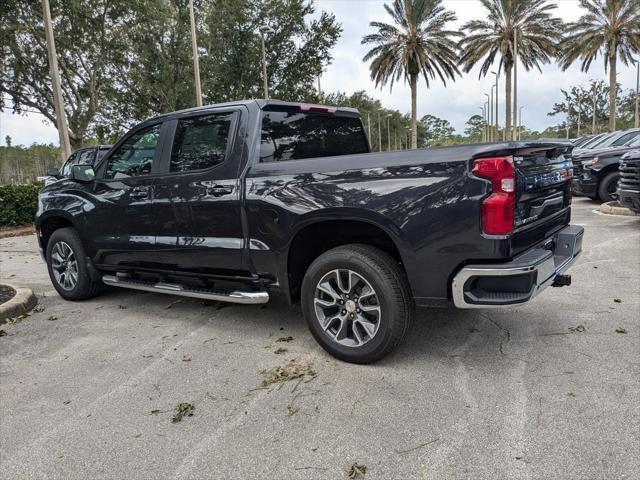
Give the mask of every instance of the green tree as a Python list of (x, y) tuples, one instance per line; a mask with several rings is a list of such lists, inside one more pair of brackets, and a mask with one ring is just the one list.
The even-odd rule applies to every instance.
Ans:
[(599, 53), (603, 53), (605, 69), (609, 71), (609, 130), (616, 130), (616, 77), (618, 56), (625, 66), (633, 61), (633, 55), (640, 53), (640, 0), (580, 0), (580, 6), (587, 11), (578, 21), (570, 24), (567, 28), (567, 32), (559, 58), (560, 64), (564, 71), (574, 62), (580, 58), (582, 71), (586, 72)]
[[(51, 12), (55, 27), (55, 37), (61, 80), (63, 101), (69, 126), (70, 141), (75, 148), (82, 146), (85, 137), (93, 133), (98, 115), (113, 88), (113, 80), (109, 75), (110, 66), (118, 61), (126, 50), (122, 42), (122, 26), (121, 19), (129, 10), (129, 3), (125, 0), (105, 0), (89, 2), (80, 2), (73, 0), (60, 0), (51, 3)], [(0, 18), (0, 40), (3, 56), (3, 80), (0, 84), (0, 95), (11, 97), (13, 112), (20, 113), (34, 109), (56, 126), (47, 53), (42, 20), (42, 3), (36, 0), (5, 0)]]
[(508, 139), (511, 131), (512, 115), (511, 97), (512, 89), (512, 71), (514, 64), (514, 56), (513, 47), (514, 31), (517, 32), (518, 58), (526, 71), (536, 68), (541, 71), (541, 64), (548, 64), (557, 51), (557, 43), (561, 30), (562, 22), (550, 13), (557, 6), (544, 0), (480, 0), (487, 12), (487, 20), (471, 20), (462, 27), (469, 33), (460, 41), (461, 53), (460, 62), (465, 72), (469, 72), (475, 65), (482, 61), (479, 74), (479, 78), (487, 75), (495, 61), (499, 56), (498, 75), (503, 69), (505, 73), (505, 131)]
[(466, 127), (463, 133), (468, 136), (468, 141), (473, 142), (477, 142), (482, 140), (485, 123), (482, 115), (477, 114), (472, 116), (465, 122)]
[(10, 135), (6, 135), (5, 138), (5, 142), (7, 147), (11, 147), (12, 143), (12, 139)]
[(371, 77), (377, 86), (389, 83), (392, 89), (394, 81), (403, 79), (409, 83), (411, 91), (411, 116), (412, 148), (417, 148), (417, 84), (420, 73), (424, 78), (428, 87), (437, 76), (446, 85), (446, 79), (455, 80), (455, 76), (460, 73), (456, 65), (458, 60), (455, 38), (461, 36), (459, 32), (446, 29), (448, 23), (456, 20), (455, 14), (443, 7), (442, 0), (394, 0), (391, 7), (385, 3), (384, 8), (393, 20), (393, 24), (371, 21), (370, 26), (376, 28), (378, 32), (364, 36), (361, 43), (374, 45), (364, 57), (362, 61), (371, 61), (370, 67)]
[(424, 136), (422, 147), (444, 146), (451, 139), (455, 131), (448, 120), (442, 119), (429, 114), (422, 117), (420, 121), (425, 131), (425, 138)]

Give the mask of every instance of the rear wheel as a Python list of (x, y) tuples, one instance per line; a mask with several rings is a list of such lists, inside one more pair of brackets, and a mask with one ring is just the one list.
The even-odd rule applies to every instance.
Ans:
[(598, 189), (598, 193), (599, 197), (602, 202), (607, 202), (611, 201), (616, 200), (615, 195), (616, 190), (618, 181), (620, 177), (619, 172), (611, 172), (604, 177), (600, 182)]
[(327, 352), (340, 359), (355, 363), (370, 363), (381, 359), (400, 345), (408, 333), (413, 320), (413, 305), (407, 280), (401, 268), (393, 258), (381, 250), (365, 245), (354, 244), (339, 247), (328, 251), (317, 258), (308, 269), (303, 281), (301, 296), (303, 314), (314, 337)]
[(54, 287), (61, 296), (68, 300), (80, 300), (94, 297), (99, 291), (102, 283), (92, 280), (87, 267), (85, 252), (77, 233), (73, 228), (63, 228), (55, 231), (48, 240), (46, 257), (49, 275)]

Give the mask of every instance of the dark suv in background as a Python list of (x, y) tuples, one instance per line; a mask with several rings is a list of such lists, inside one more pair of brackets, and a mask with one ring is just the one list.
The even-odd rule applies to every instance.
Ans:
[(621, 157), (619, 166), (620, 178), (617, 188), (618, 203), (628, 208), (634, 212), (640, 214), (640, 148), (626, 153)]

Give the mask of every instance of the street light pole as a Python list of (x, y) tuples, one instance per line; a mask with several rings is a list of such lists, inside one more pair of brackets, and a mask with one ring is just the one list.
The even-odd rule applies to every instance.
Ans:
[(500, 115), (498, 111), (498, 75), (497, 73), (492, 71), (491, 73), (493, 73), (496, 77), (496, 129), (496, 134), (495, 138), (496, 142), (498, 139), (498, 135), (500, 135), (500, 124), (498, 123), (498, 119)]
[(58, 68), (57, 57), (53, 33), (49, 2), (48, 0), (42, 0), (43, 14), (43, 19), (50, 69), (52, 84), (54, 109), (56, 114), (56, 126), (58, 131), (60, 144), (60, 153), (63, 163), (71, 153), (66, 116), (63, 102), (60, 79)]
[[(484, 93), (484, 94), (487, 98), (486, 106), (487, 104), (489, 109), (485, 109), (485, 117), (486, 115), (485, 124), (485, 141), (489, 142), (490, 140), (491, 142), (490, 126), (491, 124), (490, 113), (488, 112), (492, 111), (492, 96), (491, 98), (489, 94)], [(492, 89), (491, 92), (493, 91)]]
[(381, 127), (381, 121), (380, 112), (378, 109), (378, 132), (379, 148), (379, 152), (382, 152), (382, 146)]
[(392, 116), (391, 114), (387, 114), (387, 125), (388, 143), (388, 151), (391, 151), (390, 130), (390, 117)]
[(189, 8), (191, 28), (191, 35), (193, 55), (194, 71), (195, 90), (196, 96), (196, 104), (198, 107), (202, 106), (202, 97), (200, 77), (199, 63), (196, 34), (196, 29), (194, 11), (193, 0), (189, 0)]
[(640, 60), (636, 60), (636, 67), (637, 70), (636, 75), (636, 88), (635, 111), (635, 119), (634, 124), (635, 128), (640, 128), (639, 102), (640, 92)]
[(265, 35), (269, 33), (273, 33), (275, 31), (267, 25), (263, 25), (258, 29), (260, 30), (262, 46), (262, 52), (263, 74), (263, 83), (264, 95), (265, 99), (269, 99), (268, 87), (267, 72), (266, 54), (265, 41)]

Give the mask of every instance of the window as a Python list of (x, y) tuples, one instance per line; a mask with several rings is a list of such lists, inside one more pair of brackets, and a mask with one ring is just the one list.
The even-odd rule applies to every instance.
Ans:
[(170, 172), (182, 172), (210, 168), (223, 162), (227, 151), (228, 139), (234, 113), (222, 113), (184, 119), (179, 121), (174, 138), (170, 164)]
[(88, 149), (81, 152), (78, 160), (77, 164), (82, 165), (89, 165), (93, 164), (93, 160), (95, 156), (95, 150), (93, 149)]
[(640, 135), (640, 131), (635, 131), (623, 135), (611, 144), (611, 146), (620, 146), (624, 145), (629, 142), (631, 142), (636, 136)]
[(105, 178), (110, 179), (116, 179), (150, 174), (153, 161), (159, 137), (161, 124), (157, 124), (138, 131), (131, 136), (109, 157), (106, 171)]
[(369, 149), (363, 127), (358, 118), (338, 116), (315, 113), (306, 113), (293, 111), (265, 111), (263, 116), (260, 155), (260, 162), (269, 162), (363, 153), (368, 153)]
[(96, 153), (95, 164), (97, 164), (105, 155), (109, 150), (108, 148), (100, 148)]
[(63, 166), (60, 175), (67, 178), (72, 165), (76, 164), (78, 159), (78, 152), (73, 152), (69, 157)]

